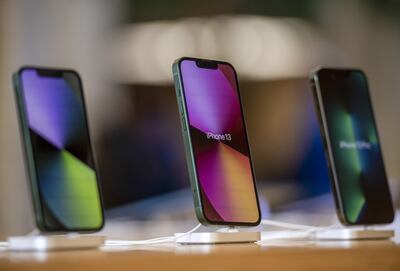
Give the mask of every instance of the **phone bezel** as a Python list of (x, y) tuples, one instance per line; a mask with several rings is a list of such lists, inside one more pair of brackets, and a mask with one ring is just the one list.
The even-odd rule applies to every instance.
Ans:
[[(183, 124), (186, 126), (186, 131), (183, 131), (184, 135), (188, 141), (188, 146), (186, 152), (189, 152), (190, 166), (194, 172), (190, 175), (192, 186), (194, 186), (194, 197), (198, 197), (194, 204), (198, 203), (201, 206), (194, 206), (200, 208), (199, 213), (196, 207), (196, 214), (201, 223), (208, 225), (246, 226), (256, 226), (260, 224), (261, 220), (261, 213), (258, 196), (256, 180), (249, 141), (246, 124), (245, 115), (243, 108), (241, 95), (240, 93), (237, 73), (232, 64), (224, 61), (187, 57), (182, 57), (174, 62), (179, 78), (179, 83), (180, 99), (178, 93), (177, 94), (178, 100), (182, 101), (184, 122)], [(203, 199), (201, 195), (201, 188), (199, 180), (196, 162), (193, 151), (192, 140), (189, 121), (185, 92), (185, 88), (183, 82), (183, 78), (181, 68), (182, 61), (194, 61), (198, 67), (198, 63), (206, 63), (210, 64), (212, 69), (217, 68), (219, 64), (223, 65), (227, 65), (233, 70), (235, 78), (235, 82), (239, 101), (245, 139), (249, 153), (249, 159), (253, 181), (258, 214), (258, 219), (254, 222), (241, 222), (219, 221), (213, 221), (207, 218), (203, 208)], [(196, 180), (192, 180), (193, 177)]]
[[(328, 169), (329, 170), (331, 187), (333, 192), (336, 209), (338, 217), (341, 223), (348, 226), (366, 225), (387, 224), (393, 222), (394, 218), (394, 211), (392, 203), (391, 218), (387, 221), (375, 222), (371, 223), (359, 222), (352, 222), (347, 218), (341, 196), (340, 187), (337, 174), (334, 155), (333, 154), (332, 147), (328, 125), (326, 118), (324, 105), (322, 99), (321, 87), (319, 84), (319, 73), (323, 72), (331, 72), (336, 79), (336, 73), (347, 73), (349, 74), (354, 72), (359, 73), (363, 76), (366, 84), (368, 98), (370, 102), (369, 106), (371, 110), (373, 123), (377, 136), (377, 141), (380, 147), (380, 139), (371, 97), (366, 74), (361, 69), (353, 68), (338, 68), (318, 67), (312, 71), (310, 75), (310, 79), (312, 87), (314, 102), (317, 112), (321, 135), (324, 143), (324, 147), (325, 155), (327, 159)], [(382, 149), (380, 149), (386, 183), (388, 181)], [(390, 191), (389, 192), (390, 201), (392, 202)]]
[[(97, 161), (91, 138), (88, 120), (88, 116), (82, 81), (81, 77), (78, 72), (72, 69), (56, 68), (33, 66), (22, 66), (17, 72), (13, 74), (13, 81), (15, 93), (16, 105), (17, 107), (20, 131), (24, 154), (25, 168), (29, 179), (31, 194), (34, 205), (35, 219), (38, 229), (42, 232), (60, 233), (67, 232), (78, 232), (87, 233), (99, 231), (104, 227), (105, 222), (104, 218), (103, 197), (100, 184), (100, 177), (98, 171)], [(101, 224), (95, 228), (66, 228), (58, 229), (50, 228), (46, 225), (43, 208), (43, 198), (39, 187), (36, 163), (34, 157), (33, 150), (26, 109), (26, 102), (24, 96), (24, 89), (22, 77), (23, 72), (27, 70), (33, 70), (39, 73), (55, 74), (56, 73), (61, 76), (65, 73), (73, 74), (77, 78), (84, 117), (85, 126), (88, 137), (89, 150), (93, 160), (93, 167), (96, 178), (97, 189), (99, 197), (101, 213)], [(47, 75), (41, 75), (45, 77)]]

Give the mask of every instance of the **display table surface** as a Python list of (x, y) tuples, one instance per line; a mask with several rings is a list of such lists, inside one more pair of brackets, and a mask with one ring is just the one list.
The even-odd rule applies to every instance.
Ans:
[(397, 241), (316, 242), (312, 241), (274, 241), (257, 244), (215, 245), (192, 245), (188, 246), (171, 244), (153, 245), (131, 247), (105, 248), (88, 250), (44, 252), (16, 252), (0, 251), (0, 270), (33, 270), (71, 270), (76, 271), (83, 270), (87, 271), (94, 270), (136, 270), (140, 271), (149, 270), (183, 270), (187, 271), (204, 270), (305, 270), (333, 270), (338, 271), (353, 270), (400, 270), (400, 245)]

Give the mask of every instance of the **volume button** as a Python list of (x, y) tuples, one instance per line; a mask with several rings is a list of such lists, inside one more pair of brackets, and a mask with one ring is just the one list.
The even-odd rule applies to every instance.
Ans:
[(183, 131), (185, 131), (186, 133), (187, 129), (184, 116), (181, 117)]
[(181, 95), (181, 94), (179, 86), (179, 78), (177, 74), (174, 74), (174, 83), (176, 92), (179, 98)]

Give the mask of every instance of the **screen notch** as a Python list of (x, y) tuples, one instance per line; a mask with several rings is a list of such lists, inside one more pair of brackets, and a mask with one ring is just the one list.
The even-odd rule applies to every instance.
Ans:
[(196, 60), (196, 66), (200, 68), (207, 69), (217, 69), (218, 67), (218, 63), (216, 61), (206, 60)]
[(46, 69), (40, 68), (42, 69), (37, 69), (37, 72), (38, 76), (43, 77), (54, 77), (58, 78), (63, 76), (63, 71), (59, 70), (50, 69)]
[(350, 76), (351, 75), (351, 71), (347, 70), (334, 70), (336, 71), (331, 71), (330, 73), (330, 77), (332, 80), (343, 79), (344, 79)]

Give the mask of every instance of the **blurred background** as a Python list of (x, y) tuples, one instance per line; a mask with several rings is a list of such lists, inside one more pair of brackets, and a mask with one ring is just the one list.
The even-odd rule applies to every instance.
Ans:
[[(398, 123), (400, 94), (400, 2), (392, 0), (304, 0), (300, 1), (280, 0), (222, 0), (218, 1), (148, 0), (127, 1), (85, 0), (56, 1), (48, 0), (0, 0), (0, 238), (13, 234), (23, 234), (31, 231), (34, 227), (28, 182), (25, 175), (10, 75), (22, 65), (27, 64), (74, 68), (82, 74), (91, 130), (99, 165), (107, 220), (105, 231), (116, 232), (122, 228), (129, 229), (131, 221), (170, 221), (194, 224), (195, 219), (172, 80), (171, 65), (177, 57), (190, 56), (223, 60), (233, 63), (238, 73), (264, 218), (276, 215), (296, 222), (316, 216), (319, 224), (335, 219), (326, 166), (308, 80), (309, 71), (317, 65), (363, 68), (368, 76), (388, 174), (396, 207), (399, 207), (400, 175), (400, 146), (398, 142), (400, 127)], [(156, 229), (160, 232), (177, 229), (165, 223)]]

